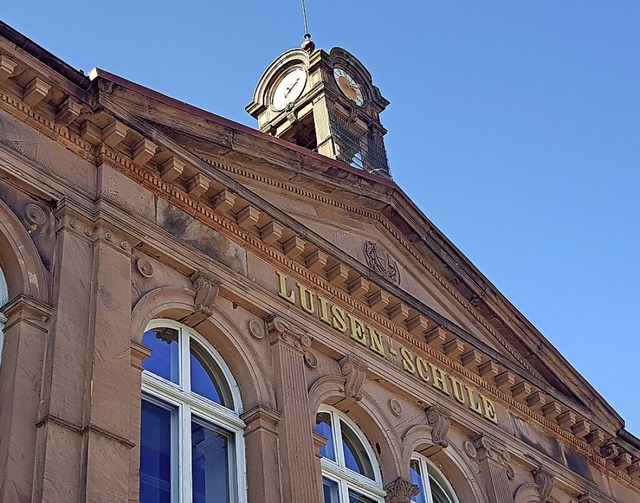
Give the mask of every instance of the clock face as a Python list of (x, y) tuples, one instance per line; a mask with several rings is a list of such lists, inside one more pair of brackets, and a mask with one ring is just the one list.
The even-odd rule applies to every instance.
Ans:
[(285, 109), (288, 104), (296, 100), (303, 93), (307, 78), (307, 72), (302, 68), (298, 67), (290, 70), (280, 81), (276, 87), (272, 99), (272, 106), (275, 111), (280, 111)]
[(334, 68), (333, 75), (334, 73), (334, 78), (339, 88), (345, 96), (358, 106), (362, 106), (364, 103), (364, 97), (361, 86), (357, 83), (353, 77), (344, 70), (340, 68)]

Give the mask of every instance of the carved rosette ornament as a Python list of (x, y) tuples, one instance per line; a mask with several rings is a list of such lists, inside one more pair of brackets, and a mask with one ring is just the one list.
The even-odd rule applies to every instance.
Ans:
[(383, 247), (376, 243), (368, 240), (364, 245), (364, 253), (368, 267), (385, 278), (392, 283), (396, 285), (400, 284), (400, 275), (399, 268), (396, 261), (391, 256)]
[(410, 503), (412, 497), (416, 496), (419, 492), (418, 486), (408, 481), (399, 478), (385, 486), (385, 490), (387, 491), (386, 499), (386, 503)]
[(449, 430), (451, 415), (446, 409), (438, 405), (433, 405), (426, 409), (427, 420), (432, 429), (431, 433), (433, 444), (442, 448), (446, 448), (449, 444), (447, 438), (446, 439)]

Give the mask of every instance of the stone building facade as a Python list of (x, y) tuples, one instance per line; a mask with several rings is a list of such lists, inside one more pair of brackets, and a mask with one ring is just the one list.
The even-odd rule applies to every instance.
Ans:
[[(0, 502), (219, 502), (280, 503), (335, 502), (534, 503), (631, 503), (640, 501), (640, 441), (624, 429), (624, 421), (571, 366), (417, 208), (387, 174), (345, 164), (335, 152), (347, 149), (336, 140), (333, 158), (295, 144), (309, 124), (285, 98), (295, 75), (280, 90), (287, 121), (257, 131), (195, 108), (100, 70), (86, 77), (4, 24), (0, 24), (0, 326), (4, 335), (0, 364)], [(359, 128), (380, 154), (383, 131), (375, 121), (386, 104), (369, 82), (361, 82), (360, 96), (342, 72), (334, 80), (358, 108), (343, 104), (346, 128)], [(334, 64), (333, 58), (357, 66), (345, 50), (326, 57), (307, 46), (307, 63)], [(249, 111), (261, 117), (261, 98), (258, 91)], [(347, 78), (370, 80), (362, 68)], [(365, 160), (356, 149), (345, 160)], [(326, 96), (340, 99), (327, 83)], [(321, 110), (315, 107), (313, 121), (321, 120)]]

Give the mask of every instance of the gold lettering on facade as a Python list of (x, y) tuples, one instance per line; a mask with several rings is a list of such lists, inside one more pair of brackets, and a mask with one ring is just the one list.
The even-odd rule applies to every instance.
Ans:
[(366, 328), (363, 322), (351, 314), (347, 314), (350, 322), (350, 332), (351, 338), (363, 345), (366, 345), (366, 339), (365, 332)]
[(450, 377), (452, 384), (452, 390), (454, 398), (460, 403), (463, 404), (465, 403), (465, 397), (463, 385), (459, 380), (452, 376)]
[(287, 276), (279, 271), (275, 271), (278, 277), (279, 283), (279, 290), (278, 295), (293, 304), (295, 304), (295, 293), (292, 291), (287, 294), (287, 287), (286, 282)]
[(315, 310), (315, 293), (308, 289), (302, 284), (298, 283), (297, 285), (299, 292), (300, 305), (306, 312), (310, 314), (314, 314)]
[(444, 394), (450, 395), (446, 379), (445, 378), (446, 375), (444, 371), (431, 363), (429, 363), (432, 372), (433, 378), (433, 383), (432, 381), (433, 386), (441, 390)]
[[(389, 352), (389, 360), (420, 380), (436, 389), (444, 395), (451, 396), (461, 405), (468, 403), (469, 410), (492, 422), (497, 423), (497, 414), (495, 404), (489, 399), (431, 361), (427, 357), (414, 354), (410, 349), (400, 345), (397, 349), (389, 345), (391, 338), (351, 313), (346, 312), (343, 308), (318, 294), (306, 286), (297, 282), (293, 285), (286, 274), (276, 270), (278, 281), (278, 296), (299, 307), (305, 312), (314, 316), (324, 323), (380, 356), (386, 359)], [(401, 358), (399, 363), (393, 358), (399, 354)]]
[(385, 352), (382, 335), (378, 332), (372, 327), (367, 325), (369, 335), (370, 343), (370, 349), (375, 352), (382, 356), (385, 356)]
[(320, 320), (330, 325), (331, 325), (331, 320), (329, 317), (328, 300), (321, 296), (318, 296), (319, 306), (319, 316)]
[(335, 304), (331, 306), (332, 322), (332, 326), (339, 331), (346, 334), (347, 328), (345, 317), (345, 311), (340, 307)]
[(400, 352), (402, 357), (403, 369), (409, 373), (414, 374), (416, 370), (411, 353), (407, 348), (401, 347)]
[(422, 380), (428, 383), (432, 380), (428, 369), (428, 365), (426, 361), (422, 357), (418, 356), (416, 359), (415, 363), (417, 370), (418, 374)]
[(469, 408), (473, 411), (481, 415), (483, 414), (481, 403), (476, 399), (472, 388), (465, 386), (469, 400), (470, 405)]

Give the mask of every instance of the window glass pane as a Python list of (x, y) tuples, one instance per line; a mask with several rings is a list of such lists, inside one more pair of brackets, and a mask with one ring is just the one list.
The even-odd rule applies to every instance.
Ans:
[(418, 486), (420, 492), (415, 496), (410, 500), (415, 503), (427, 503), (426, 493), (426, 489), (424, 483), (422, 472), (419, 461), (413, 458), (410, 463), (410, 468), (411, 482)]
[(230, 392), (224, 382), (219, 376), (219, 371), (206, 351), (197, 341), (190, 340), (190, 362), (191, 390), (196, 393), (217, 403), (225, 406), (232, 407)]
[(331, 424), (331, 415), (325, 412), (317, 413), (316, 420), (316, 426), (315, 431), (323, 436), (327, 439), (327, 443), (320, 451), (321, 456), (325, 457), (334, 461), (336, 460), (333, 437), (333, 432)]
[(193, 503), (226, 503), (230, 501), (229, 446), (229, 435), (199, 420), (194, 420), (191, 426)]
[(329, 479), (323, 478), (323, 487), (324, 503), (339, 503), (339, 488), (338, 483), (334, 481)]
[(353, 490), (349, 489), (348, 493), (349, 495), (349, 503), (376, 503), (376, 501), (357, 492)]
[(150, 357), (143, 361), (142, 365), (144, 369), (177, 384), (179, 383), (179, 369), (178, 365), (179, 357), (178, 331), (174, 329), (164, 327), (150, 330), (144, 333), (142, 340), (143, 344), (151, 349), (152, 353)]
[(141, 435), (140, 462), (140, 503), (171, 503), (172, 490), (171, 449), (172, 440), (171, 435), (171, 427), (173, 412), (170, 408), (160, 406), (143, 399), (142, 404)]
[(429, 480), (430, 484), (433, 503), (450, 503), (453, 501), (444, 489), (433, 477), (429, 476)]
[(371, 479), (375, 478), (372, 466), (367, 453), (364, 447), (355, 434), (345, 423), (341, 421), (342, 438), (345, 463), (346, 467)]

